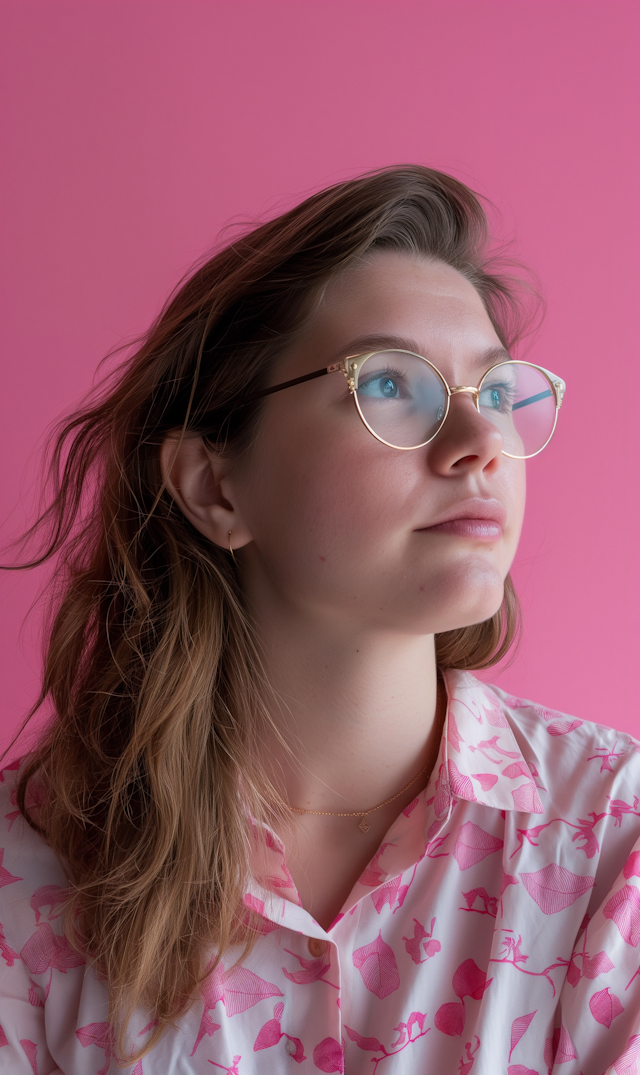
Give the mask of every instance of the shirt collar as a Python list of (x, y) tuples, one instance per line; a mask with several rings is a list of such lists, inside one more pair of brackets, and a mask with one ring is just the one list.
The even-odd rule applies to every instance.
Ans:
[(467, 672), (453, 671), (446, 674), (448, 709), (441, 749), (441, 759), (446, 756), (449, 791), (457, 798), (502, 810), (545, 813), (532, 773), (520, 750), (506, 714), (506, 708), (494, 691)]

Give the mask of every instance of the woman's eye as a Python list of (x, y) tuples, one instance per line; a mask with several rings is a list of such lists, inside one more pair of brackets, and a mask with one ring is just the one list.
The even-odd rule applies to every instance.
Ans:
[(358, 391), (367, 395), (367, 396), (385, 399), (396, 399), (400, 397), (401, 392), (399, 383), (397, 379), (387, 374), (382, 374), (368, 379), (363, 383), (358, 386)]
[(391, 378), (388, 377), (380, 380), (380, 391), (383, 396), (387, 398), (394, 398), (398, 393), (398, 387), (395, 381)]
[(479, 400), (480, 406), (493, 410), (499, 410), (503, 411), (510, 410), (513, 400), (513, 389), (508, 385), (494, 385), (487, 386), (481, 391)]

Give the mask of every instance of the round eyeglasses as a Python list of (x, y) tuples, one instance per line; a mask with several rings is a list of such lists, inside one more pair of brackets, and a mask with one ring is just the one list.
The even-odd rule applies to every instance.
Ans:
[(502, 453), (512, 458), (526, 459), (536, 455), (547, 445), (553, 434), (566, 387), (563, 380), (542, 367), (525, 361), (511, 360), (500, 362), (486, 371), (477, 386), (449, 386), (443, 374), (426, 358), (407, 350), (396, 349), (377, 351), (351, 356), (324, 368), (272, 387), (242, 401), (242, 406), (270, 394), (338, 370), (344, 374), (361, 420), (372, 435), (385, 445), (401, 450), (413, 450), (428, 445), (443, 427), (449, 412), (451, 396), (465, 392), (471, 396), (477, 410), (499, 430), (503, 440)]

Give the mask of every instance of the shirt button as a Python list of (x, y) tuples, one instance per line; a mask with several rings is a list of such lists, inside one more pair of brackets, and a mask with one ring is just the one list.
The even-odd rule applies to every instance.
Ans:
[(295, 1054), (296, 1050), (296, 1046), (294, 1042), (287, 1040), (286, 1043), (285, 1048), (288, 1054), (291, 1055)]
[(323, 956), (327, 948), (327, 942), (316, 938), (310, 938), (308, 941), (308, 949), (311, 955), (315, 958)]

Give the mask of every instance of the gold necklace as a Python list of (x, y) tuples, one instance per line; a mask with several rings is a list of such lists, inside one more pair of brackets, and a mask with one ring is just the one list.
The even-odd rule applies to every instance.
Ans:
[(371, 826), (366, 823), (366, 819), (367, 815), (378, 810), (394, 801), (410, 788), (427, 769), (430, 765), (426, 765), (414, 777), (408, 784), (392, 797), (377, 805), (365, 811), (347, 812), (321, 811), (300, 808), (286, 804), (291, 811), (299, 813), (321, 816), (350, 817), (357, 817), (361, 818), (358, 828), (364, 833), (368, 832)]
[(425, 766), (397, 793), (383, 802), (365, 811), (345, 812), (311, 810), (297, 807), (286, 804), (288, 809), (293, 812), (318, 816), (352, 817), (361, 819), (358, 827), (363, 833), (367, 833), (371, 826), (365, 821), (368, 815), (395, 801), (415, 783), (427, 770), (431, 770), (437, 759), (441, 740), (442, 728), (436, 740), (436, 747)]

